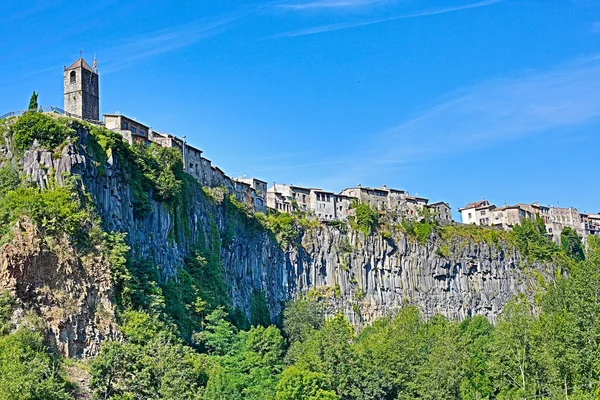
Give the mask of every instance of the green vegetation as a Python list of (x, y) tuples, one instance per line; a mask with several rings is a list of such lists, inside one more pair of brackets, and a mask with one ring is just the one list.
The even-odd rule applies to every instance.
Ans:
[(565, 227), (561, 233), (561, 248), (564, 254), (572, 258), (577, 261), (582, 261), (585, 257), (582, 242), (578, 235), (576, 231), (569, 227)]
[(15, 400), (40, 400), (44, 399), (53, 400), (71, 399), (69, 387), (60, 374), (60, 367), (59, 360), (50, 354), (43, 343), (42, 337), (39, 332), (33, 331), (25, 327), (15, 330), (11, 323), (11, 315), (16, 302), (6, 291), (0, 291), (0, 399)]
[(552, 260), (554, 255), (560, 250), (558, 246), (549, 239), (546, 235), (546, 228), (543, 220), (538, 216), (535, 221), (524, 220), (521, 225), (515, 226), (511, 232), (514, 236), (519, 250), (529, 261), (548, 262)]
[(37, 94), (34, 90), (29, 101), (28, 110), (37, 110), (38, 108), (38, 92)]
[[(182, 157), (178, 150), (173, 148), (164, 148), (155, 144), (147, 145), (142, 144), (128, 145), (118, 133), (96, 126), (79, 121), (72, 121), (74, 125), (87, 129), (90, 133), (88, 137), (88, 152), (93, 156), (100, 173), (104, 173), (104, 167), (110, 155), (118, 159), (120, 166), (132, 191), (134, 211), (134, 215), (138, 218), (144, 218), (150, 210), (150, 198), (163, 202), (168, 206), (176, 221), (176, 226), (187, 220), (186, 196), (189, 184), (183, 172)], [(182, 240), (185, 238), (179, 238), (173, 232), (173, 238)]]
[(259, 213), (255, 216), (263, 227), (271, 231), (279, 242), (285, 247), (299, 245), (300, 237), (300, 232), (317, 228), (321, 226), (318, 220), (311, 219), (307, 213), (299, 211), (290, 214), (269, 210), (266, 215)]
[(427, 220), (415, 221), (404, 219), (400, 226), (401, 230), (408, 235), (416, 240), (420, 245), (425, 245), (433, 232), (438, 232), (439, 227), (436, 221), (432, 220)]
[(271, 318), (268, 305), (267, 300), (263, 292), (259, 291), (253, 291), (251, 298), (251, 317), (250, 322), (252, 326), (259, 326), (268, 327), (271, 323)]
[(4, 197), (8, 192), (15, 189), (19, 186), (21, 182), (19, 177), (19, 173), (13, 164), (7, 161), (4, 166), (0, 168), (0, 198)]
[(352, 228), (361, 232), (368, 236), (373, 232), (376, 231), (379, 225), (379, 214), (377, 210), (364, 203), (352, 205), (355, 211), (355, 216), (350, 217), (349, 220), (350, 225)]
[(24, 114), (20, 117), (11, 125), (10, 130), (13, 136), (14, 147), (21, 152), (31, 147), (36, 139), (41, 146), (53, 151), (58, 146), (65, 142), (68, 137), (74, 135), (75, 131), (70, 125), (70, 120), (63, 118), (57, 119), (42, 113), (32, 112)]
[(490, 246), (502, 243), (510, 247), (516, 247), (515, 239), (513, 233), (495, 228), (483, 226), (457, 224), (457, 225), (445, 225), (441, 231), (441, 238), (447, 242), (455, 238), (462, 239), (463, 242), (484, 243)]

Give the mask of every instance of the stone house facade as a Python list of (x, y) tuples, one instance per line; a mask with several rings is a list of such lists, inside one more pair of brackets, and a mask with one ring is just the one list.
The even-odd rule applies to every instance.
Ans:
[(600, 213), (596, 214), (580, 213), (581, 222), (581, 226), (585, 236), (592, 235), (600, 236)]
[(472, 202), (461, 208), (459, 210), (463, 224), (472, 224), (476, 225), (481, 226), (491, 225), (491, 213), (496, 207), (495, 205), (491, 204), (486, 200), (480, 200), (482, 201)]
[(450, 205), (445, 202), (441, 201), (439, 202), (433, 203), (428, 206), (429, 209), (433, 211), (436, 215), (436, 217), (440, 222), (445, 223), (450, 223), (454, 220), (452, 218), (452, 213)]
[(503, 228), (503, 229), (508, 230), (512, 229), (514, 226), (519, 225), (526, 219), (533, 219), (534, 214), (519, 205), (512, 206), (505, 206), (493, 209), (491, 213), (491, 218), (490, 225)]
[(268, 183), (259, 179), (255, 178), (236, 178), (233, 180), (240, 182), (246, 183), (250, 186), (251, 190), (252, 203), (255, 211), (259, 212), (266, 213), (267, 204), (266, 200), (267, 188)]
[(320, 190), (314, 190), (314, 189), (310, 191), (309, 200), (309, 210), (320, 219), (327, 220), (333, 220), (337, 219), (336, 212), (336, 200), (334, 192), (328, 192)]
[(125, 140), (131, 145), (135, 143), (146, 143), (150, 140), (149, 135), (151, 131), (150, 127), (137, 121), (134, 119), (118, 114), (103, 114), (105, 128), (112, 130), (121, 134)]

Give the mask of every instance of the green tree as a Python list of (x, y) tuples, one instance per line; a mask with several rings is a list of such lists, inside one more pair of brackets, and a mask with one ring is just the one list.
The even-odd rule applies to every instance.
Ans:
[(426, 332), (426, 327), (419, 315), (418, 310), (414, 307), (405, 307), (400, 309), (393, 319), (382, 319), (374, 322), (371, 327), (366, 328), (362, 331), (357, 340), (357, 350), (364, 365), (375, 373), (371, 374), (380, 381), (372, 380), (373, 384), (386, 393), (385, 398), (394, 399), (410, 399), (419, 397), (414, 384), (421, 364), (425, 362), (427, 354), (427, 345), (424, 336)]
[(265, 295), (262, 291), (253, 291), (251, 297), (251, 316), (250, 321), (252, 326), (262, 326), (266, 327), (272, 324), (269, 309)]
[(464, 376), (462, 380), (460, 390), (462, 399), (469, 400), (477, 400), (490, 398), (493, 394), (494, 389), (493, 384), (493, 377), (488, 369), (492, 348), (492, 336), (493, 328), (487, 318), (482, 316), (475, 316), (462, 322), (460, 326), (462, 340), (465, 345), (467, 355), (463, 362), (463, 372)]
[(531, 221), (527, 219), (512, 229), (515, 236), (517, 245), (522, 255), (526, 257), (529, 261), (548, 262), (552, 260), (558, 250), (558, 246), (547, 237), (546, 232), (545, 224), (542, 218), (538, 215), (535, 220)]
[(11, 400), (60, 400), (72, 398), (68, 393), (68, 387), (59, 374), (59, 364), (45, 349), (41, 336), (36, 333), (20, 330), (12, 334), (0, 338), (0, 399)]
[(54, 149), (66, 140), (70, 136), (76, 132), (69, 126), (67, 119), (55, 119), (48, 115), (41, 113), (26, 113), (20, 116), (10, 129), (13, 135), (14, 144), (17, 150), (23, 151), (26, 150), (37, 140), (40, 145), (49, 149)]
[(122, 329), (126, 339), (126, 343), (120, 343), (108, 341), (103, 344), (100, 354), (91, 362), (92, 388), (97, 398), (156, 398), (186, 400), (200, 398), (200, 394), (208, 379), (205, 369), (205, 360), (190, 348), (182, 344), (175, 334), (176, 330), (174, 326), (161, 322), (157, 318), (140, 312), (129, 311), (124, 314)]
[(34, 90), (29, 101), (28, 110), (30, 111), (34, 110), (37, 111), (38, 107), (38, 92), (37, 94)]
[(379, 214), (377, 210), (372, 208), (367, 204), (361, 203), (356, 206), (355, 211), (355, 228), (366, 235), (370, 235), (374, 231), (377, 229), (379, 222)]
[(314, 302), (304, 299), (288, 301), (283, 312), (283, 330), (285, 335), (291, 344), (297, 341), (304, 341), (314, 334), (315, 331), (321, 328), (324, 320), (323, 311), (320, 305)]
[(227, 319), (227, 314), (223, 307), (218, 307), (209, 314), (206, 318), (206, 325), (204, 330), (199, 332), (194, 335), (195, 339), (200, 343), (208, 350), (209, 354), (220, 355), (226, 355), (230, 350), (235, 338), (235, 329), (231, 323)]
[(6, 162), (4, 166), (0, 168), (0, 198), (4, 196), (8, 192), (17, 188), (20, 184), (20, 180), (18, 172), (12, 163)]
[(9, 334), (12, 328), (11, 319), (13, 307), (15, 300), (13, 295), (9, 292), (5, 290), (0, 290), (0, 336)]
[(536, 372), (533, 355), (535, 351), (534, 337), (536, 336), (535, 329), (535, 319), (530, 302), (522, 295), (507, 303), (494, 330), (493, 353), (489, 368), (496, 372), (496, 388), (504, 398), (527, 397), (535, 394), (537, 389), (534, 379)]
[(336, 400), (340, 398), (334, 392), (330, 390), (330, 385), (328, 376), (322, 373), (314, 372), (291, 366), (285, 370), (277, 387), (276, 400)]
[(569, 227), (565, 227), (561, 233), (561, 242), (560, 244), (562, 249), (566, 255), (572, 258), (576, 261), (582, 261), (585, 257), (582, 242), (580, 238), (575, 230)]
[(428, 349), (428, 357), (419, 369), (414, 384), (420, 398), (432, 400), (439, 399), (460, 399), (460, 387), (464, 372), (463, 368), (466, 357), (465, 347), (460, 338), (460, 332), (458, 323), (447, 321), (444, 317), (437, 316), (427, 324), (426, 340)]

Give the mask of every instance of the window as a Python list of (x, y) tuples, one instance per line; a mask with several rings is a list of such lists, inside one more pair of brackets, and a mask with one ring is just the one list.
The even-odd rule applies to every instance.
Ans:
[(123, 121), (122, 124), (122, 129), (127, 130), (129, 129), (128, 122)]
[(141, 131), (140, 129), (139, 134), (145, 136), (146, 135), (144, 131), (142, 129)]
[(136, 133), (136, 128), (135, 127), (131, 127), (131, 131), (132, 133)]
[(76, 73), (75, 71), (71, 71), (70, 74), (70, 83), (72, 84), (76, 82)]
[(484, 210), (482, 210), (481, 213), (482, 217), (484, 215), (486, 215), (486, 211)]
[(471, 219), (472, 218), (472, 214), (470, 213), (468, 213), (468, 218)]

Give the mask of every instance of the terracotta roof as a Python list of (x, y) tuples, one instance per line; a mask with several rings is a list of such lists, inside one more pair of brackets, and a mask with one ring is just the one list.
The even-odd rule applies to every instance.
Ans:
[(83, 58), (80, 58), (68, 67), (64, 69), (66, 70), (81, 69), (79, 68), (85, 69), (91, 72), (95, 73), (95, 72)]

